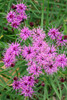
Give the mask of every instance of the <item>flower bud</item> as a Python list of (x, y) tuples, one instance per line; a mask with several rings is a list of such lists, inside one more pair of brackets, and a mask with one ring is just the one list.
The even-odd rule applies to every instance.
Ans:
[(40, 81), (37, 79), (36, 78), (35, 83), (38, 83)]
[(3, 29), (7, 31), (9, 29), (7, 27), (3, 27)]
[(30, 22), (30, 26), (33, 27), (34, 25), (34, 23), (32, 22)]
[(44, 88), (45, 85), (43, 81), (41, 84), (41, 86), (43, 86)]
[(67, 35), (64, 35), (64, 39), (67, 39)]
[(17, 81), (19, 79), (16, 77), (14, 77), (13, 80)]
[(60, 81), (63, 82), (66, 80), (63, 78), (61, 78)]
[(12, 62), (11, 67), (14, 67), (16, 65), (13, 63)]
[(12, 9), (16, 9), (17, 8), (16, 5), (13, 4), (11, 7)]

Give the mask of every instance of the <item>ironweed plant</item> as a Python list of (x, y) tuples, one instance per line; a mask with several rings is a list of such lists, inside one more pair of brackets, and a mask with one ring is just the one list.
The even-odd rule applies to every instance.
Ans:
[[(3, 27), (4, 30), (8, 30), (9, 27), (14, 33), (14, 41), (12, 34), (11, 36), (7, 34), (8, 37), (13, 39), (10, 42), (6, 43), (6, 47), (3, 52), (3, 58), (1, 62), (0, 60), (0, 99), (3, 100), (47, 100), (55, 100), (53, 99), (60, 100), (66, 100), (67, 86), (67, 81), (66, 77), (67, 73), (67, 51), (66, 53), (67, 48), (67, 44), (66, 25), (64, 21), (64, 25), (60, 25), (60, 21), (62, 21), (63, 17), (63, 15), (60, 19), (60, 16), (56, 17), (56, 15), (55, 15), (57, 22), (59, 18), (59, 21), (57, 25), (56, 26), (55, 21), (51, 23), (50, 23), (52, 15), (54, 14), (58, 14), (55, 12), (51, 13), (52, 9), (51, 11), (50, 7), (54, 7), (50, 4), (57, 4), (56, 1), (52, 1), (54, 2), (48, 0), (48, 2), (44, 0), (40, 1), (40, 0), (37, 1), (33, 0), (26, 1), (26, 0), (21, 3), (19, 2), (12, 4), (11, 8), (7, 14), (6, 15), (7, 25), (8, 27)], [(46, 13), (47, 14), (45, 27), (44, 25), (45, 21), (44, 13)], [(59, 1), (57, 1), (59, 5), (60, 6), (61, 5), (65, 7), (66, 6)], [(35, 19), (42, 22), (39, 22), (38, 26), (36, 21), (36, 23), (34, 23)], [(28, 22), (29, 18), (31, 21), (33, 17), (33, 21)], [(45, 8), (45, 2), (47, 5), (47, 9)], [(8, 8), (9, 10), (10, 5), (12, 1), (11, 1)], [(41, 15), (41, 20), (39, 20), (40, 18)], [(41, 7), (40, 9), (40, 5), (41, 3)], [(59, 8), (60, 12), (61, 11), (60, 8)], [(67, 3), (65, 2), (64, 2), (65, 4)], [(45, 9), (47, 10), (45, 11), (44, 11)], [(55, 20), (55, 18), (52, 19)], [(29, 5), (31, 4), (32, 6)], [(52, 14), (51, 16), (49, 15)], [(55, 23), (55, 27), (54, 25)]]

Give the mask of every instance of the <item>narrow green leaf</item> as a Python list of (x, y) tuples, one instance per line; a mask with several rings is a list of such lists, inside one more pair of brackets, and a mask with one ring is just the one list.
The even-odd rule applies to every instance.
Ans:
[(53, 81), (52, 78), (49, 78), (52, 86), (55, 92), (59, 99), (60, 100), (61, 100), (61, 98), (56, 86)]
[(42, 5), (42, 10), (41, 21), (41, 28), (43, 28), (43, 24), (44, 16), (44, 0), (43, 0)]

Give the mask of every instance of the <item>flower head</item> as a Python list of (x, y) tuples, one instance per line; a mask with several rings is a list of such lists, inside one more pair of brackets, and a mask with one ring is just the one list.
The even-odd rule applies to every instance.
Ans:
[(41, 74), (44, 74), (42, 72), (42, 68), (41, 67), (36, 65), (37, 64), (35, 64), (31, 65), (29, 68), (28, 66), (27, 72), (28, 70), (29, 74), (31, 74), (37, 77)]
[(30, 46), (27, 47), (26, 45), (23, 49), (22, 54), (22, 56), (26, 58), (26, 60), (31, 60), (35, 55), (33, 48)]
[(58, 67), (62, 67), (63, 68), (67, 66), (67, 59), (65, 54), (60, 54), (62, 55), (58, 55), (56, 58), (56, 62), (58, 66)]
[(7, 16), (7, 17), (8, 22), (13, 22), (14, 18), (16, 17), (16, 13), (14, 11), (10, 11)]
[(55, 40), (56, 39), (60, 39), (61, 38), (60, 31), (59, 33), (58, 29), (53, 28), (49, 30), (48, 35), (48, 37), (49, 35), (51, 39)]
[(14, 21), (13, 21), (11, 25), (13, 26), (11, 27), (17, 28), (18, 28), (18, 27), (20, 23), (16, 20)]
[(43, 40), (46, 36), (44, 30), (43, 32), (43, 28), (42, 30), (40, 27), (36, 29), (35, 28), (32, 30), (32, 34), (33, 40), (37, 40), (38, 39)]
[(26, 8), (25, 4), (21, 3), (19, 4), (17, 4), (16, 7), (17, 7), (16, 10), (18, 13), (23, 13), (24, 10), (25, 12)]
[(31, 31), (27, 28), (29, 27), (25, 27), (21, 30), (20, 37), (23, 39), (21, 40), (25, 40), (30, 37), (28, 36), (31, 36)]
[(59, 70), (58, 69), (57, 67), (58, 67), (56, 63), (54, 62), (50, 62), (44, 66), (44, 69), (47, 74), (51, 75)]
[(21, 54), (21, 49), (20, 44), (19, 44), (15, 42), (16, 43), (12, 43), (11, 46), (10, 44), (8, 49), (6, 49), (6, 53), (4, 55), (4, 59), (3, 60), (5, 64), (6, 67), (13, 66), (13, 64), (14, 64), (16, 60), (16, 56), (19, 56), (20, 52)]
[(32, 88), (30, 87), (25, 88), (23, 89), (21, 94), (24, 94), (25, 97), (28, 97), (26, 96), (31, 97), (34, 92)]
[(20, 82), (18, 81), (14, 81), (12, 85), (14, 90), (15, 88), (16, 90), (20, 88)]

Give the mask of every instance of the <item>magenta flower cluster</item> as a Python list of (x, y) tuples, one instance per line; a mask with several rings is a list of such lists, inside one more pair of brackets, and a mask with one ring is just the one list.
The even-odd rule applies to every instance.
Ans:
[[(45, 32), (40, 27), (36, 29), (35, 28), (31, 30), (29, 28), (25, 27), (21, 30), (20, 36), (22, 39), (23, 40), (27, 40), (25, 39), (29, 38), (29, 35), (32, 39), (32, 45), (29, 44), (29, 46), (23, 45), (22, 49), (23, 48), (22, 50), (20, 46), (18, 43), (13, 44), (15, 43), (13, 43), (9, 46), (11, 47), (9, 47), (4, 55), (4, 62), (6, 66), (7, 67), (11, 66), (11, 64), (15, 63), (16, 59), (16, 56), (19, 56), (20, 53), (24, 59), (25, 58), (26, 59), (28, 63), (27, 62), (28, 67), (27, 70), (29, 74), (29, 76), (25, 76), (21, 78), (18, 80), (14, 80), (13, 84), (13, 88), (17, 90), (18, 88), (22, 95), (23, 93), (24, 95), (25, 96), (29, 96), (30, 98), (33, 93), (34, 93), (33, 88), (35, 84), (35, 79), (36, 79), (42, 74), (43, 76), (46, 72), (48, 76), (49, 75), (52, 75), (54, 73), (58, 73), (56, 72), (60, 69), (58, 68), (62, 68), (64, 69), (67, 65), (67, 58), (65, 54), (58, 54), (57, 51), (56, 47), (53, 44), (52, 46), (44, 40), (46, 37)], [(54, 33), (57, 35), (51, 36), (53, 40), (54, 39), (59, 39), (57, 38), (61, 37), (60, 35), (61, 33), (59, 32), (57, 33), (56, 30), (55, 28), (54, 30), (52, 29), (51, 32), (52, 32), (52, 30), (56, 32)], [(51, 34), (53, 34), (52, 33), (50, 33), (50, 29), (48, 33), (49, 35), (49, 33)], [(59, 34), (59, 37), (58, 36), (57, 34), (58, 34)], [(44, 72), (41, 71), (44, 70)], [(54, 37), (55, 36), (57, 37)]]
[(12, 43), (10, 46), (9, 44), (9, 48), (5, 50), (7, 51), (4, 53), (4, 59), (3, 60), (6, 67), (10, 67), (9, 66), (13, 67), (15, 64), (16, 60), (16, 56), (20, 56), (19, 55), (21, 52), (21, 48), (20, 44), (19, 44), (15, 42), (16, 43)]
[(67, 41), (66, 39), (63, 39), (63, 34), (61, 34), (58, 30), (58, 29), (53, 28), (49, 30), (48, 35), (51, 39), (55, 40), (57, 45), (59, 46), (60, 45), (66, 45)]
[(40, 74), (43, 74), (42, 71), (43, 68), (47, 74), (53, 74), (55, 71), (56, 73), (61, 66), (62, 68), (66, 67), (67, 63), (67, 59), (65, 55), (66, 54), (62, 54), (58, 55), (59, 54), (55, 51), (57, 51), (54, 45), (50, 46), (46, 41), (44, 41), (45, 36), (46, 37), (45, 33), (42, 29), (38, 28), (37, 29), (33, 29), (32, 32), (31, 37), (33, 38), (32, 47), (30, 44), (27, 48), (27, 46), (24, 46), (22, 51), (22, 55), (28, 62), (28, 64), (29, 68), (28, 66), (27, 70), (29, 73), (30, 74), (35, 75), (33, 76), (39, 77)]
[(23, 77), (18, 80), (14, 80), (14, 81), (12, 85), (13, 85), (13, 89), (14, 89), (18, 90), (18, 88), (20, 93), (21, 91), (21, 95), (24, 94), (24, 96), (28, 96), (31, 97), (32, 96), (32, 92), (33, 94), (34, 92), (32, 87), (34, 87), (35, 81), (34, 82), (34, 77), (32, 76), (25, 76)]
[(31, 36), (31, 29), (30, 31), (28, 27), (24, 27), (21, 31), (20, 36), (22, 39), (23, 40), (25, 40), (30, 37), (28, 36)]
[[(47, 73), (47, 75), (53, 75), (53, 73), (57, 73), (57, 72), (59, 69), (60, 68), (64, 69), (67, 65), (67, 58), (65, 54), (59, 54), (58, 55), (56, 46), (52, 45), (49, 45), (49, 43), (47, 43), (45, 39), (46, 39), (46, 36), (44, 31), (40, 27), (35, 29), (35, 28), (31, 30), (27, 27), (25, 27), (21, 30), (20, 34), (20, 38), (21, 36), (22, 40), (26, 40), (27, 38), (31, 37), (32, 41), (32, 44), (29, 44), (29, 46), (23, 45), (21, 49), (21, 47), (20, 44), (16, 43), (14, 44), (13, 42), (7, 50), (5, 54), (4, 55), (4, 62), (6, 66), (7, 67), (11, 66), (11, 64), (15, 63), (16, 59), (17, 61), (16, 56), (19, 56), (21, 54), (22, 57), (25, 58), (28, 63), (27, 62), (28, 69), (27, 67), (28, 75), (29, 76), (25, 76), (17, 80), (14, 80), (13, 85), (12, 83), (13, 89), (18, 90), (20, 91), (18, 92), (22, 92), (20, 93), (25, 95), (23, 96), (27, 96), (31, 97), (34, 92), (33, 88), (35, 88), (34, 86), (36, 82), (34, 81), (41, 75), (45, 75), (43, 74)], [(56, 33), (56, 29), (54, 29), (56, 36), (56, 38), (54, 37), (55, 35), (53, 37), (51, 36), (53, 40), (54, 39), (61, 37), (60, 34), (61, 34), (60, 32)], [(53, 33), (50, 33), (50, 29), (48, 33), (49, 35), (49, 33), (51, 34)], [(59, 37), (58, 36), (57, 34), (59, 34)], [(42, 71), (43, 70), (45, 71)]]
[(23, 20), (28, 18), (27, 17), (27, 16), (25, 12), (27, 7), (26, 8), (25, 4), (22, 3), (22, 4), (13, 5), (12, 8), (15, 10), (11, 10), (7, 15), (7, 19), (8, 23), (10, 23), (12, 27), (17, 28), (18, 28), (18, 27)]

